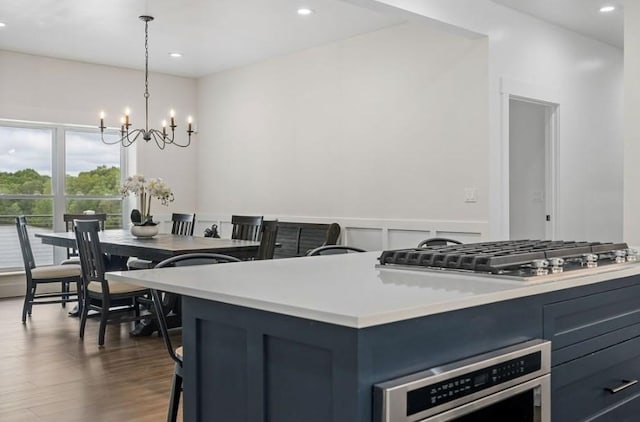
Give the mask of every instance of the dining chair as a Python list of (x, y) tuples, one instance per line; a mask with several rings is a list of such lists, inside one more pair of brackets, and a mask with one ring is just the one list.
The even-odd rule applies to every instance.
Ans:
[[(16, 226), (24, 264), (26, 280), (26, 290), (23, 307), (22, 316), (22, 322), (26, 323), (26, 317), (32, 315), (32, 305), (39, 304), (61, 303), (63, 308), (69, 302), (75, 302), (79, 300), (79, 294), (82, 290), (81, 269), (79, 265), (70, 264), (68, 265), (54, 265), (38, 267), (37, 268), (28, 235), (26, 216), (16, 216)], [(41, 284), (50, 284), (52, 283), (60, 283), (60, 291), (41, 293), (37, 293), (37, 287)], [(76, 283), (76, 293), (69, 292), (69, 283)]]
[[(104, 231), (107, 217), (107, 213), (89, 214), (77, 214), (65, 213), (63, 216), (63, 220), (65, 224), (65, 232), (73, 232), (74, 228), (74, 220), (98, 220), (100, 225), (100, 230)], [(75, 264), (80, 265), (77, 249), (75, 248), (67, 248), (67, 258), (61, 262), (61, 265), (70, 264)]]
[(172, 213), (172, 228), (171, 232), (172, 234), (188, 236), (193, 236), (195, 225), (195, 221), (196, 213)]
[[(192, 236), (194, 231), (196, 213), (172, 213), (172, 227), (171, 234), (177, 235)], [(151, 261), (137, 258), (128, 259), (127, 266), (129, 270), (146, 269), (154, 268), (155, 263)]]
[(337, 254), (358, 253), (367, 252), (364, 250), (356, 247), (340, 245), (329, 245), (316, 248), (308, 252), (306, 256), (332, 255)]
[(255, 260), (262, 260), (273, 259), (276, 246), (276, 241), (278, 230), (278, 220), (264, 220), (261, 227), (260, 244), (256, 256)]
[(325, 241), (322, 246), (335, 245), (336, 245), (341, 231), (340, 225), (337, 223), (332, 223), (328, 226), (330, 227), (327, 229), (326, 237)]
[(234, 239), (255, 241), (259, 240), (261, 227), (263, 222), (263, 216), (247, 216), (233, 215), (231, 221), (233, 226), (231, 238)]
[[(183, 370), (183, 357), (184, 353), (182, 345), (174, 350), (168, 331), (168, 327), (166, 317), (166, 312), (174, 307), (162, 300), (162, 292), (155, 289), (151, 289), (154, 311), (154, 316), (156, 319), (159, 331), (163, 338), (170, 357), (175, 362), (171, 388), (168, 416), (167, 420), (170, 422), (176, 422), (179, 407), (180, 395), (182, 390)], [(234, 262), (242, 262), (237, 258), (221, 254), (209, 253), (192, 253), (175, 256), (162, 261), (154, 267), (159, 268), (211, 264), (229, 263)]]
[[(100, 321), (98, 339), (98, 346), (104, 346), (106, 326), (110, 324), (118, 324), (142, 319), (139, 304), (136, 299), (149, 294), (149, 290), (143, 287), (126, 283), (108, 282), (105, 277), (105, 271), (104, 256), (101, 249), (99, 234), (100, 227), (98, 220), (75, 220), (75, 236), (81, 264), (83, 283), (83, 305), (81, 311), (80, 338), (83, 338), (89, 310), (97, 311), (100, 316)], [(124, 314), (122, 313), (134, 311), (134, 316)]]
[(453, 239), (436, 237), (435, 238), (431, 238), (423, 240), (418, 244), (417, 248), (422, 248), (432, 246), (445, 246), (455, 244), (462, 244), (462, 242)]

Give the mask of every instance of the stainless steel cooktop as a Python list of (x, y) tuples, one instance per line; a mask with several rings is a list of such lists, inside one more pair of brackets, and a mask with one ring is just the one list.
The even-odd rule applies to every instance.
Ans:
[(625, 243), (525, 240), (490, 242), (382, 251), (378, 268), (393, 268), (437, 272), (448, 272), (524, 281), (546, 281), (617, 270), (640, 263), (640, 253)]

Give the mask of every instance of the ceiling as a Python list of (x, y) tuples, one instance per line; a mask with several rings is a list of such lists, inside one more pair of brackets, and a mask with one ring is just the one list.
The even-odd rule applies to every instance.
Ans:
[[(491, 0), (495, 2), (585, 35), (616, 47), (622, 49), (624, 41), (624, 25), (623, 0)], [(598, 11), (604, 5), (613, 5), (617, 8), (614, 12), (603, 14)]]
[[(7, 25), (0, 29), (0, 50), (4, 50), (137, 69), (144, 69), (144, 23), (137, 18), (145, 13), (156, 17), (149, 25), (149, 66), (152, 71), (192, 77), (197, 77), (376, 30), (402, 22), (407, 15), (383, 13), (383, 9), (366, 8), (356, 5), (356, 0), (49, 0), (0, 0), (0, 21)], [(491, 0), (498, 3), (562, 26), (620, 48), (623, 44), (623, 8), (604, 16), (597, 11), (606, 0)], [(310, 7), (314, 12), (311, 16), (298, 16), (296, 10), (302, 6)], [(180, 52), (184, 57), (177, 59), (169, 58), (169, 52)], [(624, 0), (610, 0), (614, 5)]]
[[(79, 0), (1, 0), (0, 5), (0, 21), (7, 25), (0, 29), (0, 50), (5, 50), (93, 63), (139, 69), (144, 69), (144, 23), (137, 17), (145, 14), (154, 16), (155, 20), (149, 23), (149, 66), (151, 71), (194, 77), (204, 75), (342, 39), (402, 22), (401, 18), (339, 0)], [(315, 11), (311, 16), (299, 16), (296, 12), (302, 5)], [(181, 52), (183, 57), (179, 59), (169, 57), (169, 52)]]

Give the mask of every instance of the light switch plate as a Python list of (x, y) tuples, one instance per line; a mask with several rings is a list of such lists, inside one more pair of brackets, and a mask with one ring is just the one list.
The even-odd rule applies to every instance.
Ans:
[(477, 189), (475, 188), (464, 188), (464, 202), (467, 203), (473, 203), (477, 202)]

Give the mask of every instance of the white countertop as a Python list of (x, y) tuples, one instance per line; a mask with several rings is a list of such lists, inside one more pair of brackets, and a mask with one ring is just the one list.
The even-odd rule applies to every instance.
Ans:
[(591, 275), (572, 276), (570, 272), (564, 274), (565, 279), (545, 282), (504, 280), (452, 273), (439, 273), (381, 268), (376, 268), (378, 252), (363, 253), (222, 264), (106, 273), (109, 281), (121, 281), (195, 297), (356, 328), (362, 328), (511, 299), (640, 274), (640, 264), (626, 264), (616, 270), (603, 270)]

